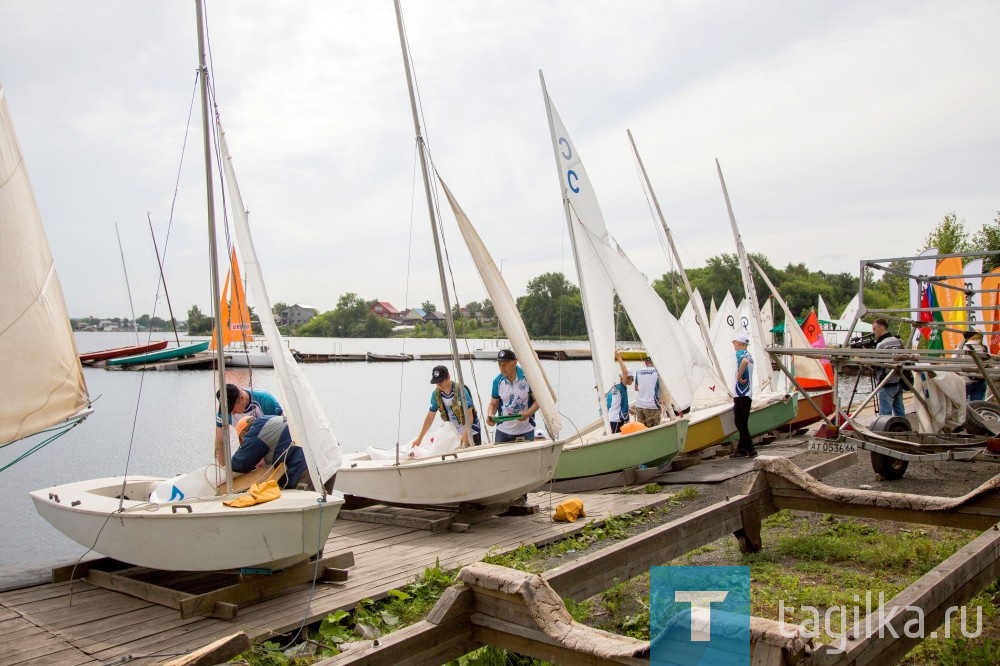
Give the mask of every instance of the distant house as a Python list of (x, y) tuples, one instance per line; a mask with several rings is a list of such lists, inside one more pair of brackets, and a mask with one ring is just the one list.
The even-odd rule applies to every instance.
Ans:
[(398, 320), (400, 317), (400, 313), (391, 303), (384, 301), (377, 301), (369, 310), (374, 314), (382, 318), (393, 320)]
[(310, 306), (302, 304), (294, 304), (281, 311), (280, 320), (281, 326), (298, 327), (306, 323), (316, 315), (316, 309)]
[(424, 317), (424, 321), (434, 323), (442, 322), (446, 320), (446, 315), (439, 311), (432, 311), (434, 312), (427, 313)]
[(417, 308), (411, 308), (402, 313), (401, 318), (403, 324), (407, 325), (411, 325), (424, 322), (427, 313), (423, 309)]

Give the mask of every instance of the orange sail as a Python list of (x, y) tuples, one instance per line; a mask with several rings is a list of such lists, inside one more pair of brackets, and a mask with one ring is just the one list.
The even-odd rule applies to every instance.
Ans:
[(235, 248), (231, 252), (231, 273), (232, 279), (230, 283), (230, 309), (229, 328), (234, 342), (244, 343), (252, 341), (253, 337), (250, 316), (237, 260)]
[[(939, 282), (934, 285), (934, 290), (940, 308), (963, 308), (967, 305), (964, 290), (963, 268), (961, 259), (956, 257), (939, 260), (936, 270), (936, 276), (953, 276), (941, 282), (950, 286), (944, 286)], [(955, 323), (965, 321), (967, 317), (966, 310), (958, 310), (941, 312), (942, 319), (949, 328), (965, 329), (965, 324)], [(963, 339), (961, 333), (950, 331), (944, 331), (942, 335), (944, 349), (953, 350), (959, 347)]]
[[(223, 347), (236, 343), (244, 344), (253, 340), (249, 310), (246, 300), (236, 256), (235, 248), (231, 253), (231, 267), (226, 277), (219, 306), (219, 317), (223, 324), (222, 329)], [(217, 344), (217, 336), (213, 334), (209, 349), (215, 349)]]
[[(982, 317), (986, 332), (991, 333), (1000, 333), (1000, 295), (995, 290), (1000, 289), (1000, 267), (982, 278), (982, 304), (984, 308)], [(988, 335), (987, 340), (991, 354), (1000, 354), (1000, 335)]]
[[(230, 343), (232, 339), (228, 324), (230, 318), (228, 296), (230, 278), (230, 274), (227, 273), (221, 296), (218, 315), (223, 324), (222, 329), (222, 335), (223, 339), (222, 348)], [(209, 349), (214, 350), (218, 348), (218, 338), (217, 329), (213, 329), (213, 334), (210, 343)]]
[[(801, 325), (803, 331), (809, 344), (814, 348), (826, 348), (825, 338), (815, 311), (810, 311), (810, 313)], [(828, 359), (819, 359), (827, 378), (826, 382), (818, 378), (796, 377), (802, 387), (807, 389), (811, 388), (815, 389), (831, 387), (833, 383), (833, 369)]]

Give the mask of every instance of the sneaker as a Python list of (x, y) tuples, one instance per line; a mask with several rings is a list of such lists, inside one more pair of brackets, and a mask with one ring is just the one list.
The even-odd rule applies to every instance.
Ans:
[(746, 455), (751, 458), (755, 458), (758, 457), (759, 453), (755, 448), (752, 448)]

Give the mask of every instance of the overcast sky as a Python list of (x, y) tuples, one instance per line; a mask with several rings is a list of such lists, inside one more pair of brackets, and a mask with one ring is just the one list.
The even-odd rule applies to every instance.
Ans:
[[(668, 269), (625, 135), (631, 128), (688, 268), (734, 248), (713, 159), (720, 159), (747, 249), (766, 254), (776, 266), (802, 262), (814, 270), (857, 274), (860, 259), (911, 255), (946, 213), (954, 211), (972, 232), (995, 218), (1000, 205), (1000, 74), (996, 49), (1000, 2), (956, 2), (695, 2), (489, 2), (422, 0), (403, 7), (434, 162), (496, 258), (515, 295), (543, 271), (563, 271), (576, 283), (539, 81), (539, 70), (595, 185), (609, 229), (645, 274), (657, 278)], [(217, 98), (272, 301), (307, 303), (325, 312), (346, 292), (412, 306), (428, 299), (442, 305), (419, 172), (415, 170), (413, 129), (391, 1), (296, 0), (277, 2), (209, 0), (208, 17)], [(0, 0), (0, 74), (72, 316), (130, 314), (114, 225), (120, 229), (137, 314), (152, 313), (157, 274), (145, 215), (150, 212), (161, 246), (166, 233), (194, 86), (197, 57), (194, 2)], [(200, 120), (191, 124), (166, 261), (168, 288), (179, 319), (193, 303), (208, 312), (210, 305)], [(445, 211), (447, 245), (462, 303), (485, 295), (450, 215)], [(155, 313), (167, 316), (162, 297)]]

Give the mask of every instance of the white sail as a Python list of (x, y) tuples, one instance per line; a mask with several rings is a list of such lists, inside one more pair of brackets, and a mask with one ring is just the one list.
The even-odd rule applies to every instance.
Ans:
[(250, 231), (246, 210), (239, 189), (221, 122), (217, 120), (225, 178), (231, 199), (237, 241), (244, 259), (244, 268), (256, 305), (266, 315), (259, 318), (273, 358), (274, 367), (279, 383), (282, 407), (287, 417), (293, 440), (303, 448), (313, 488), (322, 492), (323, 483), (330, 478), (341, 468), (341, 456), (339, 444), (312, 388), (287, 346), (283, 344), (275, 323), (269, 314), (272, 310), (264, 283), (260, 265)]
[(772, 298), (768, 298), (765, 302), (760, 311), (762, 330), (764, 337), (764, 346), (773, 346), (775, 342), (774, 334), (772, 330), (774, 327), (774, 308)]
[(472, 224), (442, 179), (437, 176), (454, 214), (456, 221), (492, 302), (495, 311), (531, 387), (535, 399), (538, 403), (546, 429), (553, 440), (558, 439), (561, 429), (561, 421), (556, 404), (555, 394), (535, 352), (514, 300), (495, 263)]
[(850, 323), (856, 315), (858, 311), (860, 303), (860, 295), (856, 293), (840, 315), (839, 321), (842, 322), (847, 321), (849, 326)]
[(3, 239), (0, 243), (0, 281), (3, 285), (3, 297), (0, 301), (0, 371), (4, 384), (4, 396), (0, 404), (0, 446), (37, 433), (61, 422), (72, 420), (88, 408), (89, 400), (64, 298), (3, 90), (0, 86), (0, 231)]
[(600, 388), (600, 395), (604, 395), (617, 383), (620, 370), (614, 361), (615, 337), (612, 290), (604, 276), (590, 243), (576, 238), (572, 217), (577, 217), (585, 229), (603, 244), (608, 245), (608, 232), (594, 191), (579, 154), (551, 101), (542, 78), (542, 89), (548, 115), (550, 130), (570, 236), (578, 273), (594, 368), (596, 382)]
[(711, 304), (709, 314), (709, 318), (708, 323), (710, 324), (715, 318), (718, 310), (717, 305), (713, 296), (711, 300)]
[(825, 302), (821, 294), (816, 297), (818, 298), (817, 309), (817, 317), (820, 319), (829, 321), (831, 318), (829, 311)]
[(589, 243), (629, 316), (649, 356), (653, 360), (663, 384), (677, 409), (683, 410), (691, 406), (694, 392), (710, 368), (709, 360), (701, 353), (696, 344), (669, 311), (659, 295), (621, 250), (615, 250), (578, 223), (577, 232)]

